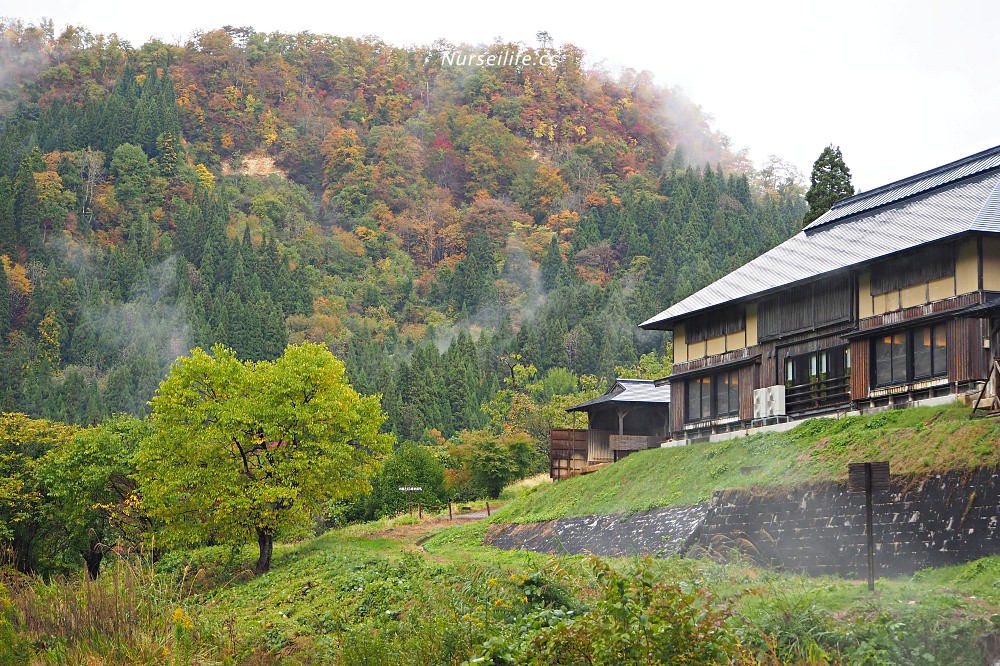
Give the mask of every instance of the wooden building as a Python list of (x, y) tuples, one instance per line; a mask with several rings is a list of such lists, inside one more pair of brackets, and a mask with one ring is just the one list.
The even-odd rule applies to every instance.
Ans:
[(658, 447), (669, 437), (670, 423), (670, 385), (657, 385), (653, 380), (625, 379), (619, 378), (608, 392), (594, 399), (569, 408), (568, 412), (586, 412), (588, 419), (588, 429), (553, 429), (550, 433), (550, 475), (553, 479), (568, 478), (594, 467), (616, 461), (635, 451)]
[(866, 409), (970, 391), (982, 387), (992, 368), (991, 349), (1000, 349), (1000, 151), (997, 147), (838, 202), (833, 208), (790, 239), (640, 325), (644, 328), (673, 331), (674, 374), (660, 381), (671, 386), (674, 405), (670, 428), (674, 439), (691, 439), (785, 419), (797, 419), (830, 411)]

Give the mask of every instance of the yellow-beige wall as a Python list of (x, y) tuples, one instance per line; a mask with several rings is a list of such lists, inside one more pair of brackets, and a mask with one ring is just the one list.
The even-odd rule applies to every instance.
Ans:
[(956, 272), (955, 281), (957, 294), (963, 294), (977, 291), (979, 287), (979, 268), (978, 245), (976, 238), (969, 238), (959, 246), (956, 262)]
[[(958, 248), (956, 259), (956, 270), (954, 275), (873, 296), (871, 292), (871, 276), (869, 271), (859, 275), (858, 284), (858, 315), (860, 319), (895, 311), (900, 309), (918, 306), (978, 290), (979, 286), (979, 259), (976, 239), (972, 238), (963, 242)], [(1000, 290), (1000, 238), (996, 243), (996, 258), (991, 269), (995, 278), (996, 289)], [(984, 245), (984, 255), (989, 254)]]
[(747, 347), (758, 345), (758, 324), (757, 322), (758, 308), (757, 304), (749, 304), (745, 310), (745, 330), (746, 338), (745, 342)]
[(673, 331), (673, 347), (674, 357), (673, 362), (674, 364), (686, 362), (688, 360), (685, 327), (683, 324), (678, 324)]
[(1000, 291), (1000, 238), (991, 236), (983, 237), (983, 289), (990, 291)]
[(748, 311), (745, 329), (728, 335), (719, 336), (706, 340), (687, 344), (685, 328), (683, 324), (676, 325), (673, 336), (674, 346), (674, 363), (681, 363), (755, 345), (757, 336), (756, 323), (756, 306), (751, 306), (753, 315), (752, 323), (753, 327), (750, 333), (750, 307)]

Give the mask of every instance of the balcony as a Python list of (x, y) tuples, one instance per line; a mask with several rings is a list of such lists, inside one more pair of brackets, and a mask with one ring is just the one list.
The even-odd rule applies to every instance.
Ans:
[(837, 408), (850, 402), (850, 375), (840, 376), (841, 377), (823, 378), (818, 377), (809, 383), (786, 386), (785, 399), (786, 414), (820, 411)]

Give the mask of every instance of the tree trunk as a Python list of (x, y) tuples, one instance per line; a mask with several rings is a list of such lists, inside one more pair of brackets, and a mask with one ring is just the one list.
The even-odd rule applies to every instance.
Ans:
[(100, 564), (104, 556), (103, 550), (99, 546), (87, 551), (80, 551), (87, 566), (88, 578), (91, 580), (97, 580), (99, 573)]
[(259, 557), (254, 569), (254, 574), (259, 575), (268, 572), (270, 568), (273, 549), (273, 531), (259, 528), (256, 529), (259, 549)]

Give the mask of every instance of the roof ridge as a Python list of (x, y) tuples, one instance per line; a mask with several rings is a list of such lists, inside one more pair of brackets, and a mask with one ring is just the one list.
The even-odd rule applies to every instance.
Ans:
[[(971, 163), (993, 154), (1000, 154), (1000, 145), (979, 152), (927, 170), (914, 175), (908, 176), (840, 200), (833, 204), (832, 209), (836, 209), (857, 201), (863, 200), (910, 183), (919, 181), (934, 175), (952, 170), (964, 164)], [(974, 174), (963, 174), (963, 178)], [(993, 167), (984, 167), (985, 170)]]
[(828, 211), (804, 228), (808, 233), (835, 222), (935, 191), (960, 181), (997, 169), (1000, 165), (1000, 145), (922, 172), (837, 201)]

